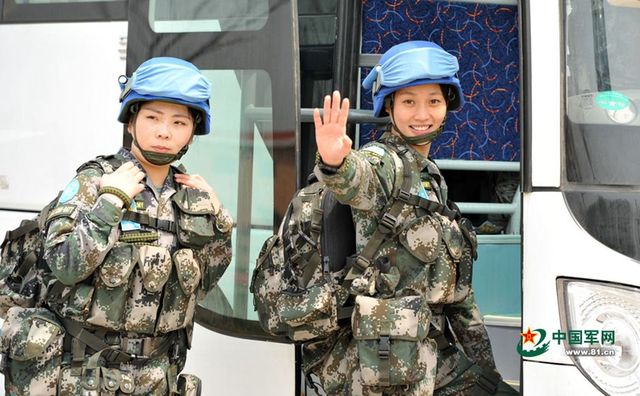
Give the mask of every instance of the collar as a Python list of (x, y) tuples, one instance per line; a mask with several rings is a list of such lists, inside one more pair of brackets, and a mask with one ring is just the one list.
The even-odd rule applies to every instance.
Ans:
[[(160, 195), (165, 194), (168, 192), (171, 194), (175, 193), (178, 188), (177, 184), (173, 176), (176, 172), (183, 173), (185, 172), (173, 166), (170, 166), (168, 175), (167, 176), (162, 187), (158, 192)], [(133, 162), (136, 166), (144, 171), (144, 169), (141, 164), (131, 152), (130, 150), (122, 146), (117, 153), (117, 155), (121, 155), (125, 160)], [(148, 185), (152, 191), (156, 190), (151, 184), (150, 179), (149, 181), (146, 176), (143, 180), (143, 184)]]
[(383, 143), (389, 142), (402, 147), (407, 148), (415, 160), (417, 168), (421, 170), (427, 168), (431, 169), (429, 165), (436, 167), (429, 158), (424, 156), (412, 147), (406, 143), (406, 141), (400, 137), (394, 134), (390, 130), (386, 130), (379, 140)]

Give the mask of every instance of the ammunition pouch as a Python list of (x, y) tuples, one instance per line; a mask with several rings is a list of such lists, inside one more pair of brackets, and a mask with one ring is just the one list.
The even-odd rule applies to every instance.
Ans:
[(436, 342), (427, 337), (431, 315), (428, 307), (420, 296), (412, 296), (382, 299), (357, 295), (352, 320), (353, 337), (356, 341), (362, 382), (364, 385), (371, 386), (409, 385), (419, 381), (427, 375), (435, 374), (437, 354)]
[(286, 290), (281, 293), (276, 304), (282, 322), (287, 324), (290, 338), (294, 341), (304, 341), (312, 339), (325, 337), (338, 329), (338, 307), (342, 306), (348, 296), (346, 290), (339, 291), (340, 286), (328, 283), (324, 283), (299, 291)]
[[(5, 377), (5, 389), (10, 389), (12, 394), (20, 395), (39, 394), (51, 394), (50, 383), (55, 383), (59, 374), (59, 368), (62, 360), (63, 348), (64, 329), (53, 313), (44, 308), (31, 308), (13, 307), (8, 310), (6, 319), (3, 324), (0, 339), (0, 352), (3, 356), (3, 373)], [(36, 381), (30, 379), (37, 377)]]

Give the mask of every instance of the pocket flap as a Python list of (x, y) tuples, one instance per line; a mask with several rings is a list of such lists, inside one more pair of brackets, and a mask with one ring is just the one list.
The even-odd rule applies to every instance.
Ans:
[(169, 250), (163, 247), (145, 245), (138, 248), (140, 268), (142, 275), (144, 288), (150, 292), (156, 292), (160, 291), (168, 280), (171, 270), (171, 256)]
[(430, 314), (423, 301), (421, 296), (411, 296), (386, 299), (380, 299), (361, 295), (356, 297), (352, 320), (353, 337), (358, 340), (375, 339), (385, 336), (395, 339), (416, 340), (421, 340), (426, 337), (430, 320)]
[(430, 263), (436, 260), (439, 253), (441, 241), (440, 232), (441, 226), (437, 221), (430, 216), (424, 216), (415, 220), (407, 226), (400, 236), (400, 242), (409, 252), (421, 261), (425, 263)]
[(443, 238), (449, 252), (453, 259), (457, 262), (462, 257), (462, 253), (464, 245), (464, 237), (456, 221), (452, 221), (447, 218), (443, 216), (440, 216), (440, 220), (442, 225), (443, 233)]
[(174, 195), (172, 199), (183, 213), (198, 215), (207, 214), (214, 214), (214, 206), (209, 193), (198, 189), (188, 188), (182, 188)]
[(62, 338), (64, 334), (64, 330), (52, 312), (44, 308), (29, 308), (13, 307), (8, 311), (6, 320), (3, 325), (1, 338), (2, 352), (8, 354), (10, 358), (20, 361), (24, 361), (45, 356), (57, 347), (61, 347)]
[(118, 287), (125, 283), (128, 279), (137, 261), (137, 255), (136, 246), (129, 244), (116, 244), (109, 252), (100, 267), (100, 277), (107, 287)]
[(332, 287), (328, 284), (314, 286), (299, 293), (300, 294), (282, 293), (277, 302), (279, 312), (282, 321), (286, 322), (289, 326), (296, 327), (304, 325), (319, 319), (330, 317), (336, 313), (336, 299), (334, 295)]
[(195, 258), (191, 249), (180, 249), (174, 253), (173, 258), (176, 268), (179, 282), (186, 296), (193, 294), (199, 283), (201, 278), (201, 273), (199, 263)]

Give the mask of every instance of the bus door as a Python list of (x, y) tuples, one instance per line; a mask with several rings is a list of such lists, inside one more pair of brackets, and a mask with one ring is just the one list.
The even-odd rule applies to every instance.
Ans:
[(257, 340), (274, 340), (260, 329), (249, 290), (251, 275), (261, 245), (279, 224), (296, 187), (296, 153), (298, 130), (298, 47), (294, 0), (238, 0), (234, 1), (182, 0), (137, 0), (129, 2), (129, 24), (127, 48), (127, 73), (131, 73), (144, 60), (157, 56), (175, 56), (191, 61), (202, 70), (212, 83), (212, 132), (199, 138), (182, 160), (190, 172), (202, 175), (209, 181), (235, 220), (233, 232), (233, 261), (218, 285), (197, 308), (195, 333), (185, 372), (192, 372), (204, 380), (203, 387), (213, 394), (293, 395), (295, 385), (295, 354), (293, 345)]

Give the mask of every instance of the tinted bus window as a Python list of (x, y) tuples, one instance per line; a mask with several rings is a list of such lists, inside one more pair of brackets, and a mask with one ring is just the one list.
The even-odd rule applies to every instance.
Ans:
[(640, 49), (637, 45), (640, 35), (636, 25), (640, 15), (640, 10), (635, 3), (622, 0), (598, 0), (590, 1), (572, 0), (566, 2), (565, 26), (566, 92), (565, 137), (566, 184), (564, 188), (568, 204), (574, 217), (589, 234), (608, 247), (635, 259), (640, 259), (637, 241), (640, 234), (640, 196), (634, 191), (640, 183), (640, 158), (637, 154), (637, 149), (640, 145), (640, 120), (637, 115), (640, 96), (640, 76), (633, 72), (640, 61)]
[[(205, 70), (205, 73), (212, 83), (213, 91), (211, 106), (214, 111), (212, 118), (212, 131), (209, 135), (197, 137), (198, 141), (189, 150), (183, 161), (190, 173), (203, 175), (215, 189), (220, 199), (231, 213), (234, 219), (238, 219), (238, 208), (241, 197), (238, 197), (240, 167), (249, 165), (252, 171), (251, 204), (249, 263), (254, 263), (263, 241), (272, 235), (274, 203), (274, 183), (273, 174), (274, 160), (270, 154), (277, 139), (269, 139), (273, 135), (271, 105), (263, 103), (261, 112), (254, 111), (254, 106), (243, 102), (243, 91), (257, 91), (260, 97), (271, 98), (271, 82), (268, 74), (264, 71)], [(239, 305), (235, 298), (238, 294), (246, 303), (246, 289), (238, 290), (235, 281), (237, 255), (234, 255), (231, 264), (218, 284), (220, 291), (211, 293), (201, 305), (218, 314), (245, 319), (258, 320), (251, 304), (244, 305), (242, 311), (238, 310)], [(242, 155), (248, 148), (253, 161)], [(233, 244), (236, 245), (236, 235), (238, 228), (234, 227)]]
[(158, 33), (177, 32), (213, 32), (236, 31), (253, 31), (262, 29), (267, 22), (269, 11), (269, 0), (236, 0), (232, 1), (224, 0), (187, 0), (179, 3), (171, 0), (150, 0), (149, 20), (153, 30)]
[(637, 116), (640, 84), (640, 76), (634, 72), (640, 62), (640, 49), (637, 45), (640, 35), (637, 26), (640, 15), (640, 9), (613, 5), (628, 2), (599, 0), (589, 2), (575, 0), (567, 2), (566, 13), (566, 135), (566, 178), (570, 182), (605, 185), (640, 185), (640, 158), (637, 154), (637, 148), (640, 144), (640, 120)]
[(260, 327), (254, 310), (249, 285), (256, 258), (262, 244), (280, 222), (295, 188), (298, 120), (298, 95), (293, 77), (297, 75), (297, 53), (291, 49), (298, 48), (296, 25), (291, 23), (295, 6), (288, 0), (270, 0), (225, 2), (199, 1), (138, 0), (129, 4), (129, 27), (127, 55), (127, 71), (131, 72), (144, 60), (153, 56), (177, 56), (191, 61), (207, 74), (212, 83), (212, 134), (199, 139), (184, 159), (190, 173), (200, 173), (209, 181), (235, 219), (233, 234), (233, 260), (217, 287), (197, 307), (196, 321), (209, 329), (238, 337), (259, 338), (269, 337)]

